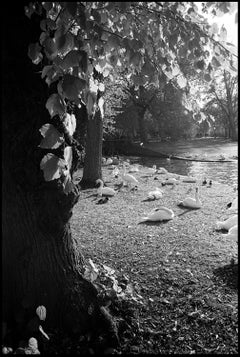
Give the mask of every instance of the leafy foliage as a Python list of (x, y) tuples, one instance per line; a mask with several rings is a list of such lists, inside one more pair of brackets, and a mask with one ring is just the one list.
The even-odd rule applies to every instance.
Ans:
[[(214, 78), (214, 72), (222, 65), (231, 72), (236, 72), (234, 61), (236, 57), (235, 48), (226, 42), (227, 34), (223, 26), (220, 30), (216, 24), (209, 25), (204, 14), (210, 12), (217, 15), (235, 11), (234, 3), (217, 3), (213, 2), (201, 4), (201, 11), (195, 3), (143, 2), (108, 2), (104, 3), (98, 2), (75, 3), (59, 2), (41, 3), (34, 2), (25, 7), (25, 14), (30, 18), (34, 13), (41, 17), (40, 27), (42, 31), (38, 42), (29, 45), (29, 56), (34, 64), (47, 63), (42, 70), (42, 76), (49, 86), (57, 82), (57, 93), (51, 95), (46, 104), (51, 117), (58, 114), (62, 119), (72, 104), (79, 106), (85, 104), (90, 118), (98, 109), (103, 117), (104, 108), (101, 93), (104, 89), (103, 84), (104, 79), (114, 80), (114, 75), (120, 71), (125, 73), (129, 81), (138, 89), (149, 85), (159, 86), (173, 80), (179, 88), (184, 89), (187, 85), (187, 79), (181, 70), (180, 63), (182, 57), (190, 60), (196, 71), (201, 71), (204, 79), (209, 82)], [(60, 166), (55, 172), (47, 176), (49, 180), (59, 178), (62, 162), (55, 159), (55, 165)], [(94, 78), (94, 72), (101, 74), (98, 79)]]

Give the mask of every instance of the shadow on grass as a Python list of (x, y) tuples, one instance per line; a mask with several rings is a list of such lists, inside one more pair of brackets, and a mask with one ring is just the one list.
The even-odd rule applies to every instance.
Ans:
[(214, 270), (213, 273), (215, 276), (219, 278), (232, 289), (237, 290), (238, 288), (238, 263), (234, 264), (231, 264), (220, 267)]
[(168, 223), (169, 221), (170, 220), (166, 220), (162, 221), (144, 221), (137, 223), (140, 224), (144, 224), (150, 226), (155, 226)]

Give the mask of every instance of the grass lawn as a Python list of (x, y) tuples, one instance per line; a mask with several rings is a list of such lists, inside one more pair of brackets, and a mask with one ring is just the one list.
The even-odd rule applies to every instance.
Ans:
[[(167, 185), (162, 188), (164, 192), (162, 199), (155, 201), (146, 201), (147, 193), (155, 187), (161, 187), (161, 182), (167, 177), (163, 175), (156, 175), (152, 177), (146, 177), (143, 167), (135, 176), (139, 181), (139, 188), (135, 193), (124, 187), (104, 205), (97, 205), (96, 189), (81, 190), (78, 204), (74, 208), (71, 224), (73, 235), (79, 248), (87, 258), (91, 258), (95, 263), (103, 263), (116, 270), (119, 279), (125, 274), (134, 287), (134, 291), (142, 297), (141, 304), (135, 304), (131, 311), (132, 319), (128, 321), (128, 329), (120, 335), (121, 347), (117, 353), (180, 353), (238, 353), (238, 311), (237, 278), (238, 273), (237, 242), (224, 237), (221, 232), (215, 230), (217, 220), (222, 220), (230, 216), (225, 207), (236, 195), (231, 186), (219, 184), (213, 181), (212, 187), (200, 186), (200, 199), (203, 205), (200, 210), (189, 210), (178, 207), (177, 203), (187, 196), (194, 196), (195, 183), (182, 183), (173, 188)], [(176, 213), (174, 219), (163, 223), (139, 223), (144, 215), (160, 205), (170, 208)], [(121, 182), (120, 178), (112, 178), (109, 167), (103, 167), (103, 178), (109, 188)], [(236, 262), (230, 264), (233, 256)], [(108, 308), (114, 312), (114, 306)], [(186, 192), (192, 187), (191, 193)], [(153, 179), (157, 176), (158, 180)]]

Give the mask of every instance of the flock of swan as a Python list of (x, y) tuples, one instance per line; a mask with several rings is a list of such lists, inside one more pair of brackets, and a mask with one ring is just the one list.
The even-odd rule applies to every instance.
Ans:
[[(139, 182), (132, 173), (140, 172), (139, 165), (130, 165), (129, 160), (121, 162), (119, 158), (109, 158), (102, 163), (109, 166), (112, 170), (112, 176), (122, 178), (122, 186), (128, 186), (132, 190), (138, 188)], [(154, 175), (163, 174), (167, 175), (166, 179), (160, 184), (163, 186), (168, 185), (172, 185), (173, 188), (182, 182), (199, 184), (199, 181), (195, 178), (190, 176), (186, 176), (169, 173), (164, 167), (157, 168), (154, 164), (152, 168), (142, 168), (141, 171), (151, 177)], [(236, 198), (228, 204), (227, 208), (228, 212), (234, 212), (234, 215), (223, 221), (216, 222), (216, 229), (219, 230), (223, 229), (228, 231), (228, 234), (224, 234), (225, 237), (233, 238), (237, 238), (238, 230), (238, 199)], [(142, 218), (140, 222), (153, 221), (165, 221), (174, 219), (174, 214), (173, 210), (163, 206), (160, 206), (152, 210), (149, 214)], [(196, 185), (195, 192), (195, 197), (187, 197), (182, 201), (178, 203), (178, 206), (193, 209), (200, 209), (202, 206), (199, 196), (199, 189)], [(105, 196), (105, 199), (101, 199), (99, 203), (104, 203), (108, 201), (108, 197), (113, 197), (120, 189), (116, 190), (109, 187), (104, 187), (104, 183), (100, 178), (95, 182), (100, 185), (97, 191), (99, 197)], [(147, 200), (157, 200), (161, 199), (164, 193), (163, 190), (157, 187), (147, 194)], [(202, 182), (202, 186), (207, 184), (206, 177)], [(212, 186), (212, 181), (210, 180), (208, 188)], [(128, 166), (128, 172), (126, 171)], [(155, 179), (159, 179), (156, 176)], [(121, 171), (121, 166), (123, 170)]]

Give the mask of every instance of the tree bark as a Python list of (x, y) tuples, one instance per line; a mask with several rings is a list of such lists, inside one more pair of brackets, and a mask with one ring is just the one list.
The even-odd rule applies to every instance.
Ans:
[(65, 330), (82, 334), (87, 332), (98, 333), (102, 330), (109, 333), (109, 339), (116, 343), (116, 336), (112, 322), (106, 316), (103, 309), (99, 304), (97, 291), (93, 285), (83, 278), (84, 266), (84, 259), (72, 238), (69, 223), (69, 219), (72, 213), (72, 207), (76, 201), (77, 193), (67, 196), (62, 194), (55, 184), (50, 183), (44, 184), (41, 190), (37, 192), (24, 190), (16, 181), (5, 166), (3, 177), (3, 221), (2, 264), (3, 292), (2, 297), (3, 321), (14, 324), (17, 314), (22, 311), (28, 318), (36, 316), (36, 308), (40, 305), (44, 305), (47, 310), (47, 325), (60, 327)]
[(85, 159), (84, 164), (83, 177), (81, 181), (81, 187), (96, 187), (96, 180), (102, 178), (102, 172), (101, 167), (102, 163), (102, 150), (103, 128), (103, 124), (101, 115), (100, 110), (97, 110), (93, 118), (88, 119), (87, 127), (86, 150)]

